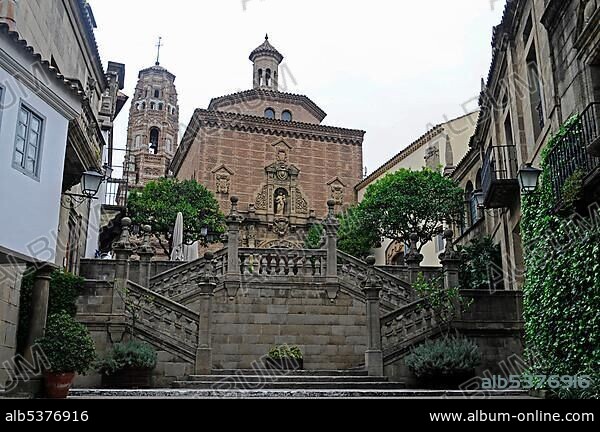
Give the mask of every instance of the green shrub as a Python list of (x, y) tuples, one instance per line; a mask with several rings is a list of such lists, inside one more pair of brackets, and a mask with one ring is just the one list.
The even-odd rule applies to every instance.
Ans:
[[(572, 217), (581, 189), (581, 176), (576, 171), (563, 188), (564, 207), (560, 214), (555, 211), (557, 205), (548, 157), (551, 151), (578, 121), (578, 117), (572, 117), (549, 141), (542, 155), (542, 177), (540, 187), (537, 193), (526, 196), (523, 203), (523, 213), (521, 228), (525, 254), (524, 313), (527, 357), (532, 366), (531, 374), (566, 376), (593, 375), (589, 371), (597, 373), (600, 362), (600, 263), (600, 214), (597, 209), (589, 215)], [(597, 384), (595, 390), (575, 391), (559, 391), (556, 396), (567, 398), (592, 397), (600, 393)]]
[[(50, 290), (48, 306), (48, 316), (58, 314), (64, 312), (73, 317), (77, 314), (76, 302), (84, 285), (84, 279), (69, 273), (59, 270), (51, 274)], [(33, 271), (28, 271), (23, 278), (21, 285), (19, 310), (18, 343), (19, 352), (23, 352), (26, 347), (27, 338), (29, 331), (29, 327), (31, 316), (31, 301), (35, 275)]]
[(308, 249), (315, 250), (320, 249), (323, 245), (324, 229), (322, 225), (318, 224), (315, 224), (310, 227), (305, 240), (305, 248)]
[(295, 346), (291, 346), (283, 345), (284, 346), (279, 346), (272, 349), (269, 353), (269, 357), (274, 360), (278, 360), (286, 358), (290, 359), (299, 360), (303, 360), (303, 354), (299, 347)]
[(461, 289), (472, 290), (482, 290), (499, 289), (502, 279), (502, 258), (500, 245), (495, 243), (492, 238), (488, 237), (475, 239), (468, 244), (457, 249), (461, 256), (460, 279)]
[(85, 326), (77, 322), (66, 312), (53, 315), (48, 318), (45, 336), (37, 341), (43, 351), (47, 357), (50, 365), (49, 372), (58, 373), (70, 373), (75, 372), (80, 374), (84, 374), (89, 370), (95, 359), (95, 347), (88, 330)]
[(478, 346), (473, 342), (463, 338), (445, 338), (440, 340), (428, 341), (418, 347), (406, 358), (406, 364), (418, 379), (422, 379), (458, 376), (470, 373), (481, 363), (481, 355)]
[(157, 358), (157, 354), (154, 348), (149, 344), (134, 340), (129, 342), (115, 345), (110, 353), (96, 364), (96, 368), (99, 373), (106, 375), (112, 375), (122, 370), (129, 369), (152, 369), (156, 366)]

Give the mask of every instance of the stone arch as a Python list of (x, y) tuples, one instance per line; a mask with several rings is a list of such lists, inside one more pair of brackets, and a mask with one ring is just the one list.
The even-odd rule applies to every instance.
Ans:
[(387, 249), (386, 252), (386, 265), (395, 266), (405, 266), (405, 245), (402, 243), (397, 241), (393, 241)]

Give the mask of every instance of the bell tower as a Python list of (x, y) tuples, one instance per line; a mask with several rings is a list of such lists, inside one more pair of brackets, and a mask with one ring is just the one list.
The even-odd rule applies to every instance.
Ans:
[(149, 182), (168, 175), (168, 168), (177, 149), (179, 116), (178, 97), (174, 82), (176, 77), (166, 69), (160, 65), (160, 50), (162, 43), (159, 39), (157, 59), (155, 65), (139, 72), (139, 78), (133, 98), (130, 113), (128, 130), (126, 171), (130, 188), (142, 188)]
[(254, 65), (253, 70), (253, 84), (254, 89), (258, 89), (278, 91), (279, 66), (285, 57), (275, 48), (270, 44), (268, 35), (266, 35), (264, 43), (259, 46), (251, 53), (250, 58)]

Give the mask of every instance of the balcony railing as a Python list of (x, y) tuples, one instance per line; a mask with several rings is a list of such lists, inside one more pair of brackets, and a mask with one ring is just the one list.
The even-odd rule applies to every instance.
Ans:
[(580, 172), (587, 181), (600, 167), (600, 157), (593, 157), (587, 148), (600, 139), (600, 103), (595, 102), (589, 105), (574, 123), (569, 126), (549, 154), (547, 160), (550, 178), (556, 202), (560, 204), (563, 200), (563, 189), (568, 180), (576, 173)]
[(110, 206), (122, 207), (126, 207), (126, 201), (128, 185), (126, 179), (108, 179), (106, 187), (106, 193), (104, 199), (103, 205)]
[(518, 171), (518, 166), (516, 146), (512, 145), (504, 145), (502, 146), (492, 146), (487, 150), (482, 171), (482, 188), (484, 195), (484, 203), (485, 207), (490, 209), (499, 208), (504, 208), (510, 206), (519, 192), (519, 184), (517, 179)]

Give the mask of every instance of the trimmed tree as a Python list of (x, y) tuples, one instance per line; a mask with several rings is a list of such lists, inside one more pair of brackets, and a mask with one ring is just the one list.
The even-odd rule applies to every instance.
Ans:
[(416, 171), (402, 169), (388, 175), (369, 187), (363, 201), (360, 205), (360, 213), (365, 226), (375, 228), (380, 238), (386, 238), (400, 242), (408, 242), (412, 233), (417, 234), (419, 240), (417, 246), (419, 251), (437, 235), (443, 232), (444, 224), (458, 223), (464, 218), (464, 192), (455, 181), (444, 177), (441, 173), (427, 169)]
[[(184, 243), (188, 245), (199, 242), (204, 246), (219, 241), (219, 235), (225, 232), (225, 218), (219, 208), (219, 204), (212, 192), (202, 185), (193, 180), (179, 181), (175, 179), (163, 179), (148, 183), (142, 191), (132, 193), (128, 201), (128, 212), (134, 224), (151, 224), (154, 234), (166, 254), (170, 255), (173, 247), (172, 240), (172, 233), (178, 213), (182, 212), (184, 223)], [(202, 235), (202, 229), (207, 228), (209, 233), (216, 234), (212, 240)]]
[(340, 224), (338, 232), (338, 248), (342, 251), (357, 258), (364, 259), (370, 255), (373, 248), (377, 247), (381, 242), (381, 238), (376, 227), (369, 225), (363, 215), (360, 207), (352, 207), (337, 217)]

